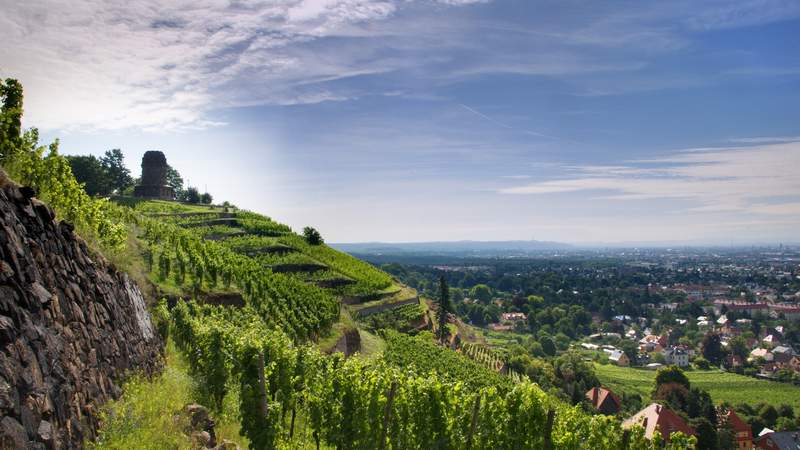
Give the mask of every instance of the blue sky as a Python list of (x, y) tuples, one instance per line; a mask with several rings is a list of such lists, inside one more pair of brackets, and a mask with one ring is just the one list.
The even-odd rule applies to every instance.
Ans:
[(0, 76), (20, 78), (26, 89), (26, 126), (39, 126), (46, 140), (60, 138), (62, 152), (100, 154), (110, 148), (121, 148), (135, 173), (143, 151), (157, 148), (194, 186), (297, 227), (314, 224), (330, 242), (536, 239), (580, 243), (668, 242), (707, 243), (798, 242), (800, 209), (800, 2), (767, 0), (642, 2), (495, 0), (353, 0), (175, 1), (164, 7), (155, 1), (0, 0)]

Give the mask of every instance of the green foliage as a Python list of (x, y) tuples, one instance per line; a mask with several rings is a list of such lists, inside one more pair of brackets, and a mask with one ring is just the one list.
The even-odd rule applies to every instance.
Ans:
[(22, 146), (22, 135), (21, 120), (23, 112), (23, 89), (21, 84), (17, 80), (9, 78), (4, 81), (0, 79), (0, 100), (3, 104), (0, 108), (0, 164), (6, 164)]
[(186, 190), (180, 200), (184, 201), (189, 203), (196, 204), (200, 203), (200, 195), (198, 189), (195, 187), (190, 186)]
[(180, 257), (179, 267), (184, 266), (188, 282), (196, 293), (207, 287), (214, 288), (221, 278), (225, 284), (233, 284), (240, 290), (247, 304), (257, 311), (269, 326), (280, 325), (295, 339), (306, 339), (328, 328), (339, 316), (339, 303), (329, 292), (287, 275), (271, 272), (255, 259), (235, 253), (219, 242), (204, 240), (194, 232), (160, 220), (139, 216), (138, 221), (144, 232), (142, 237), (164, 261), (159, 267), (161, 277), (165, 279), (169, 275), (168, 268), (175, 265), (170, 262)]
[(429, 337), (424, 334), (414, 337), (395, 332), (389, 331), (383, 335), (387, 345), (384, 354), (384, 360), (395, 367), (408, 368), (412, 367), (420, 374), (435, 373), (439, 379), (450, 381), (460, 381), (471, 387), (498, 386), (508, 388), (510, 384), (508, 379), (500, 376), (496, 369), (490, 369), (468, 358), (450, 350), (437, 345)]
[(184, 185), (184, 181), (179, 172), (173, 167), (168, 165), (167, 167), (166, 178), (167, 186), (171, 187), (175, 191), (176, 198), (180, 199), (184, 198), (185, 194), (183, 187)]
[(452, 312), (453, 308), (450, 299), (450, 293), (445, 279), (442, 275), (439, 280), (439, 295), (437, 301), (436, 319), (437, 321), (437, 336), (440, 342), (444, 344), (447, 340), (449, 336), (449, 331), (447, 326), (448, 322), (448, 317)]
[(584, 361), (579, 353), (570, 351), (563, 354), (554, 360), (553, 364), (556, 377), (556, 384), (569, 396), (571, 403), (576, 404), (582, 402), (587, 391), (593, 387), (600, 385), (592, 364)]
[(111, 191), (111, 186), (109, 177), (99, 159), (92, 155), (80, 155), (76, 156), (68, 155), (65, 157), (69, 163), (73, 173), (77, 181), (82, 184), (87, 193), (91, 196), (99, 196), (97, 195), (107, 196)]
[(391, 329), (402, 331), (411, 329), (413, 325), (421, 320), (423, 313), (422, 309), (419, 304), (410, 304), (368, 316), (359, 320), (372, 330)]
[(708, 370), (712, 367), (709, 361), (703, 357), (697, 357), (693, 362), (696, 367), (701, 370)]
[(324, 241), (320, 234), (315, 228), (306, 226), (303, 230), (303, 235), (307, 243), (310, 245), (316, 246), (322, 244)]
[[(741, 405), (755, 405), (762, 401), (777, 405), (783, 403), (788, 403), (796, 409), (800, 407), (800, 391), (795, 386), (763, 380), (759, 380), (749, 377), (732, 373), (713, 370), (711, 371), (690, 371), (685, 373), (693, 386), (709, 392), (716, 402), (726, 402), (736, 405), (737, 414)], [(608, 365), (595, 365), (595, 369), (603, 384), (619, 394), (625, 392), (639, 394), (648, 399), (653, 389), (655, 373), (648, 370)]]
[(205, 204), (210, 204), (214, 201), (212, 195), (206, 192), (207, 193), (203, 193), (200, 197), (200, 203)]
[(722, 347), (720, 336), (718, 333), (708, 333), (703, 338), (701, 345), (702, 353), (703, 357), (709, 361), (712, 365), (719, 366), (722, 362), (727, 354)]
[(488, 303), (492, 298), (492, 291), (490, 287), (484, 284), (478, 284), (471, 289), (470, 294), (471, 297), (478, 300), (483, 303)]
[(661, 385), (669, 383), (676, 383), (682, 385), (688, 390), (690, 386), (690, 383), (684, 372), (678, 367), (674, 365), (659, 368), (656, 374), (655, 381), (655, 390), (657, 390)]
[(68, 161), (58, 153), (58, 140), (46, 147), (39, 145), (38, 130), (32, 129), (19, 136), (19, 122), (22, 109), (22, 88), (15, 80), (7, 80), (0, 90), (3, 96), (4, 105), (0, 113), (0, 139), (5, 153), (1, 161), (10, 176), (16, 181), (34, 188), (39, 198), (54, 208), (60, 219), (72, 222), (84, 238), (97, 240), (108, 249), (116, 250), (121, 248), (127, 238), (127, 228), (119, 221), (125, 218), (127, 212), (103, 200), (92, 199), (82, 188), (73, 175)]
[(124, 157), (120, 149), (113, 149), (105, 152), (100, 159), (101, 164), (109, 180), (113, 192), (121, 193), (133, 184), (133, 180), (128, 169), (124, 163)]
[[(544, 430), (548, 411), (554, 411), (552, 448), (580, 450), (589, 441), (595, 449), (616, 449), (621, 447), (622, 432), (619, 422), (600, 416), (587, 416), (579, 409), (554, 400), (531, 383), (491, 385), (477, 378), (478, 385), (455, 381), (444, 353), (430, 354), (428, 364), (446, 367), (433, 371), (400, 369), (381, 360), (372, 362), (356, 358), (343, 360), (340, 355), (326, 356), (309, 347), (293, 345), (280, 331), (267, 331), (254, 313), (246, 309), (236, 312), (219, 308), (180, 304), (173, 309), (174, 336), (183, 336), (184, 345), (199, 341), (194, 333), (203, 332), (203, 327), (218, 328), (231, 376), (238, 378), (241, 391), (239, 406), (243, 435), (248, 436), (252, 449), (272, 449), (288, 442), (293, 430), (286, 416), (302, 416), (316, 444), (326, 444), (342, 450), (389, 448), (397, 450), (427, 448), (461, 450), (469, 447), (500, 449), (541, 448), (544, 444)], [(639, 450), (660, 448), (661, 441), (647, 442), (640, 428), (634, 428), (628, 448)], [(691, 448), (694, 440), (674, 434), (668, 449)], [(198, 352), (211, 354), (207, 344), (186, 349), (190, 357)], [(459, 356), (430, 342), (429, 349)], [(302, 447), (305, 443), (294, 441), (295, 447)]]
[(87, 193), (92, 196), (107, 196), (115, 192), (120, 193), (133, 183), (129, 170), (125, 167), (122, 152), (118, 149), (107, 151), (103, 157), (99, 158), (92, 155), (69, 155), (65, 156), (71, 167), (73, 173), (78, 182), (82, 184)]

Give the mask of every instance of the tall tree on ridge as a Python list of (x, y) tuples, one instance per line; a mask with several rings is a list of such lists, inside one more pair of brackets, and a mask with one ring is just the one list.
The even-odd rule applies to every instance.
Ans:
[(118, 193), (122, 193), (127, 188), (133, 184), (133, 180), (128, 169), (124, 163), (124, 156), (120, 149), (113, 149), (105, 152), (104, 156), (100, 157), (100, 161), (107, 174), (110, 184), (111, 189)]
[(444, 276), (442, 275), (439, 280), (439, 292), (437, 316), (438, 333), (438, 337), (441, 343), (445, 343), (449, 335), (447, 324), (448, 324), (448, 315), (452, 310), (452, 306), (450, 302), (450, 295), (448, 286)]

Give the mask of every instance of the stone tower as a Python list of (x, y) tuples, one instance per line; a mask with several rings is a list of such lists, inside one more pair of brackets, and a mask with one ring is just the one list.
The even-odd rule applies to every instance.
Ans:
[(168, 167), (165, 155), (159, 151), (147, 151), (144, 155), (142, 161), (142, 175), (140, 185), (136, 186), (134, 190), (134, 196), (139, 197), (154, 198), (166, 200), (173, 200), (175, 195), (174, 191), (171, 187), (167, 186), (166, 180)]

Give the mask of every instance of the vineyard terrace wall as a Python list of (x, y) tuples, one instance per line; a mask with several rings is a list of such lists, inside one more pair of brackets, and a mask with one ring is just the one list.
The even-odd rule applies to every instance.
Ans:
[(0, 170), (0, 448), (80, 448), (85, 439), (92, 439), (97, 428), (97, 414), (103, 402), (121, 395), (119, 383), (124, 375), (134, 370), (150, 374), (160, 369), (162, 344), (153, 327), (141, 292), (130, 279), (88, 248), (85, 242), (76, 236), (70, 224), (55, 222), (53, 210), (33, 197), (32, 189), (20, 188), (7, 180)]

